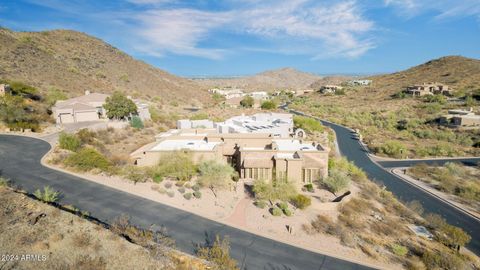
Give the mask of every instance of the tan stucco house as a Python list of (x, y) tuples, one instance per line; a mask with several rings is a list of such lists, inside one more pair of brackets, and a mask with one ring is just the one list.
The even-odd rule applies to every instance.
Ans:
[(436, 94), (447, 95), (451, 95), (452, 93), (448, 86), (448, 85), (443, 84), (435, 82), (431, 82), (433, 83), (426, 83), (409, 86), (407, 87), (405, 91), (407, 94), (411, 94), (413, 96), (438, 95)]

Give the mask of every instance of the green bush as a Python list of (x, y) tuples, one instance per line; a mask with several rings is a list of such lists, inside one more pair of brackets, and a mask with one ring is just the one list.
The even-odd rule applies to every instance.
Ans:
[(111, 165), (109, 161), (101, 154), (92, 148), (86, 147), (75, 153), (71, 155), (65, 160), (65, 164), (69, 166), (74, 167), (83, 171), (88, 171), (94, 169), (99, 169), (105, 171), (109, 169)]
[(165, 188), (169, 189), (174, 185), (170, 182), (166, 182), (164, 186), (165, 186)]
[(59, 144), (60, 148), (76, 152), (81, 146), (81, 142), (79, 138), (77, 136), (63, 132), (59, 135)]
[(0, 176), (0, 187), (5, 187), (9, 186), (10, 182), (9, 179), (7, 179), (3, 177)]
[(314, 192), (314, 188), (312, 184), (310, 183), (305, 185), (304, 186), (305, 190), (307, 190), (307, 191), (312, 193)]
[(178, 191), (183, 194), (184, 192), (185, 194), (186, 189), (184, 187), (180, 187), (179, 186)]
[(268, 204), (264, 201), (262, 200), (258, 200), (254, 202), (254, 205), (259, 208), (262, 209), (264, 209), (267, 205)]
[(287, 208), (288, 209), (284, 209), (283, 212), (285, 215), (289, 217), (289, 216), (293, 216), (291, 215), (293, 214), (291, 210)]
[(267, 110), (272, 110), (277, 108), (277, 103), (272, 100), (268, 100), (263, 102), (262, 101), (261, 107), (262, 109)]
[(151, 169), (151, 173), (157, 176), (157, 179), (161, 179), (167, 177), (172, 177), (182, 181), (187, 181), (191, 179), (196, 172), (196, 167), (193, 162), (192, 155), (188, 152), (182, 152), (178, 151), (173, 153), (166, 154), (161, 157), (157, 166), (155, 166)]
[(287, 181), (281, 181), (279, 180), (274, 183), (269, 183), (263, 180), (259, 179), (260, 180), (255, 180), (253, 186), (252, 190), (254, 194), (256, 199), (261, 200), (268, 200), (272, 203), (277, 200), (286, 201), (297, 194), (295, 186), (291, 183)]
[(185, 199), (190, 200), (192, 197), (192, 193), (185, 193), (183, 196)]
[(280, 209), (284, 211), (286, 209), (288, 209), (288, 204), (284, 202), (280, 202), (278, 203), (277, 204), (277, 205)]
[(200, 185), (196, 184), (192, 186), (192, 190), (197, 191), (201, 190), (200, 189)]
[(327, 189), (331, 192), (336, 196), (336, 193), (345, 189), (349, 186), (350, 182), (350, 178), (346, 172), (338, 169), (331, 169), (329, 172), (329, 176), (326, 178), (322, 180), (323, 184), (327, 187)]
[(198, 199), (200, 199), (202, 197), (202, 193), (199, 191), (194, 191), (193, 194), (194, 197)]
[(408, 254), (408, 249), (404, 246), (396, 244), (392, 244), (390, 247), (393, 253), (398, 256), (403, 257)]
[(111, 96), (107, 97), (103, 106), (107, 112), (107, 117), (111, 119), (124, 119), (137, 112), (137, 107), (133, 101), (120, 92), (115, 91)]
[(282, 212), (283, 211), (279, 208), (277, 207), (273, 207), (271, 208), (270, 209), (270, 213), (274, 216), (281, 216)]
[(240, 105), (245, 108), (249, 108), (253, 107), (254, 103), (255, 103), (254, 99), (250, 96), (246, 96), (240, 101)]
[(199, 183), (201, 186), (210, 188), (216, 197), (216, 190), (220, 189), (224, 189), (228, 187), (233, 183), (232, 178), (235, 173), (234, 169), (229, 164), (221, 162), (214, 160), (208, 160), (199, 164), (198, 169), (200, 175), (198, 184)]
[(208, 114), (203, 112), (195, 114), (190, 117), (190, 120), (204, 120), (209, 118)]
[(58, 201), (60, 193), (54, 190), (48, 186), (43, 187), (43, 191), (38, 189), (33, 193), (35, 197), (44, 202), (52, 203)]
[(133, 165), (129, 165), (131, 166), (126, 166), (122, 171), (122, 175), (126, 178), (131, 181), (135, 184), (138, 182), (145, 182), (148, 180), (148, 176), (145, 171), (141, 168), (137, 167)]
[(133, 116), (131, 119), (130, 124), (132, 128), (139, 129), (143, 129), (144, 127), (144, 125), (141, 119), (137, 116)]
[(96, 136), (95, 132), (93, 132), (86, 128), (82, 128), (84, 129), (80, 129), (76, 134), (76, 136), (81, 142), (81, 144), (91, 144), (94, 142), (95, 134)]
[(322, 125), (320, 121), (314, 119), (309, 117), (299, 116), (294, 116), (293, 118), (295, 127), (298, 128), (304, 129), (306, 131), (311, 133), (316, 132), (324, 132), (326, 128)]
[(384, 154), (391, 157), (398, 158), (403, 158), (405, 157), (407, 153), (407, 149), (406, 148), (403, 144), (398, 141), (395, 141), (391, 140), (386, 142), (379, 147), (376, 148), (376, 152)]
[(311, 198), (306, 196), (302, 194), (299, 194), (291, 198), (291, 203), (296, 207), (303, 210), (304, 209), (311, 205)]

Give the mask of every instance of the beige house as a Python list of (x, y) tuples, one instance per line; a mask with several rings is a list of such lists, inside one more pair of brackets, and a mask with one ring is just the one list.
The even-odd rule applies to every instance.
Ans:
[(130, 154), (138, 166), (152, 166), (158, 163), (162, 155), (176, 151), (188, 151), (192, 154), (194, 162), (212, 159), (225, 161), (232, 165), (242, 178), (249, 179), (262, 179), (270, 181), (283, 180), (293, 181), (298, 187), (328, 175), (328, 149), (315, 142), (308, 142), (293, 138), (276, 138), (267, 133), (218, 133), (216, 129), (175, 129), (156, 135), (156, 142), (145, 146)]
[(0, 96), (4, 96), (5, 94), (10, 92), (11, 90), (9, 85), (7, 84), (0, 84)]
[(451, 91), (448, 86), (440, 83), (434, 82), (432, 83), (426, 83), (410, 86), (406, 88), (405, 92), (414, 96), (436, 95), (438, 94), (445, 95), (452, 95)]
[[(102, 119), (106, 119), (106, 110), (102, 107), (105, 103), (106, 99), (110, 95), (98, 93), (90, 93), (90, 91), (85, 91), (85, 95), (61, 101), (57, 101), (55, 105), (52, 109), (52, 114), (55, 119), (57, 124), (65, 124), (81, 122), (98, 121)], [(143, 120), (150, 120), (150, 115), (147, 104), (139, 100), (132, 99), (136, 105), (138, 116)]]
[(473, 107), (468, 110), (459, 110), (455, 109), (453, 110), (449, 110), (447, 115), (443, 115), (440, 119), (440, 124), (455, 128), (480, 128), (480, 115), (476, 115), (473, 111)]
[(319, 91), (323, 94), (327, 94), (334, 93), (339, 90), (342, 90), (343, 88), (342, 86), (334, 85), (325, 85), (321, 87)]

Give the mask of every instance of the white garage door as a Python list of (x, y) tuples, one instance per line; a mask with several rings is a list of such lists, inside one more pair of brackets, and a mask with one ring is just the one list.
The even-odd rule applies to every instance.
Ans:
[(78, 112), (74, 115), (76, 116), (76, 121), (79, 122), (94, 121), (99, 120), (98, 115), (96, 111), (91, 111), (93, 112)]
[(60, 123), (65, 124), (70, 123), (74, 123), (74, 119), (72, 115), (73, 114), (60, 114)]

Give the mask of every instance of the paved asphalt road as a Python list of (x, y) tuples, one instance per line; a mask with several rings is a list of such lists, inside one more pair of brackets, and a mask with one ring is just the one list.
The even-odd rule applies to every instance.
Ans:
[(465, 164), (463, 165), (472, 166), (476, 166), (480, 165), (480, 157), (475, 157), (477, 158), (450, 158), (440, 159), (418, 160), (405, 160), (383, 161), (379, 161), (378, 163), (382, 166), (386, 168), (403, 167), (410, 167), (420, 163), (425, 163), (431, 165), (439, 165), (439, 166), (443, 165), (448, 162), (459, 162)]
[(307, 270), (316, 269), (337, 269), (341, 270), (356, 269), (369, 269), (368, 267), (315, 253), (252, 234), (158, 203), (101, 185), (87, 180), (47, 168), (40, 164), (40, 159), (50, 148), (49, 144), (41, 140), (18, 136), (0, 135), (0, 169), (4, 177), (10, 178), (17, 185), (30, 192), (47, 185), (65, 194), (60, 203), (74, 205), (84, 211), (88, 211), (93, 216), (107, 223), (122, 214), (128, 214), (135, 224), (148, 228), (154, 224), (154, 228), (165, 227), (170, 235), (175, 239), (177, 248), (193, 255), (195, 244), (204, 243), (207, 236), (211, 237), (217, 234), (230, 237), (231, 245), (231, 254), (239, 263), (243, 269), (303, 269)]
[[(471, 251), (480, 256), (480, 222), (476, 219), (468, 215), (454, 207), (404, 181), (398, 177), (374, 163), (369, 157), (367, 152), (359, 142), (355, 134), (349, 129), (339, 125), (317, 119), (325, 125), (330, 127), (335, 131), (341, 154), (361, 168), (368, 174), (369, 178), (381, 183), (390, 191), (403, 201), (407, 202), (415, 200), (421, 202), (425, 212), (436, 213), (442, 216), (451, 224), (462, 228), (471, 235), (472, 239), (468, 246)], [(291, 113), (304, 115), (305, 114), (290, 110)], [(394, 165), (402, 164), (403, 161), (395, 161)], [(407, 161), (402, 165), (408, 165), (407, 162), (411, 163), (413, 161)], [(440, 163), (436, 159), (435, 162)]]

